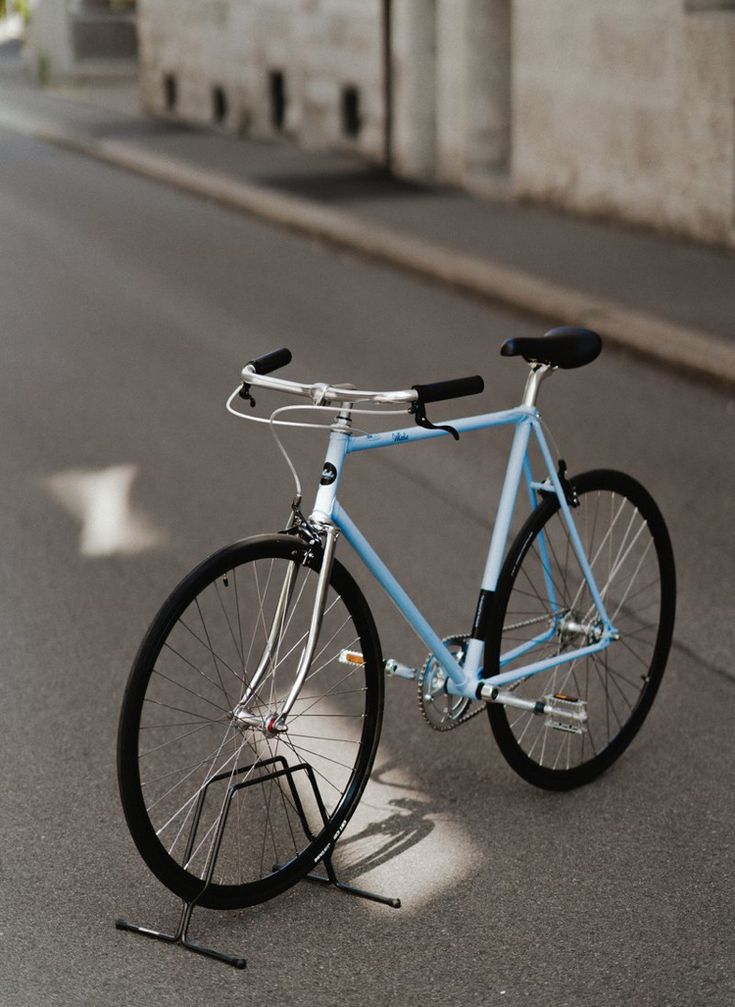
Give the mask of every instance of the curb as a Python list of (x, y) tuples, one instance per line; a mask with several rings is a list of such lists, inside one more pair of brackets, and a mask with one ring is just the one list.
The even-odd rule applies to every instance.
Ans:
[(605, 341), (649, 359), (731, 389), (735, 388), (735, 346), (717, 337), (628, 308), (450, 248), (378, 226), (347, 213), (192, 166), (185, 162), (151, 153), (129, 143), (113, 140), (96, 140), (21, 117), (0, 113), (1, 126), (169, 185), (286, 228), (400, 268), (487, 301), (494, 302), (557, 324), (593, 327)]

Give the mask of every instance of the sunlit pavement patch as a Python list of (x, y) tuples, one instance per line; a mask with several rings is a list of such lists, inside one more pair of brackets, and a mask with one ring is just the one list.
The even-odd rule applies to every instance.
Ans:
[(437, 810), (430, 794), (423, 792), (413, 783), (409, 771), (396, 767), (385, 756), (385, 746), (381, 745), (383, 756), (376, 767), (360, 804), (347, 830), (336, 845), (334, 863), (339, 879), (375, 891), (382, 895), (400, 898), (405, 909), (414, 908), (435, 898), (464, 879), (481, 859), (481, 852), (458, 821)]
[(79, 545), (81, 555), (89, 557), (135, 553), (159, 546), (163, 541), (163, 537), (146, 516), (130, 507), (130, 492), (137, 473), (137, 466), (128, 463), (99, 470), (81, 469), (70, 470), (52, 475), (44, 481), (53, 498), (82, 523)]

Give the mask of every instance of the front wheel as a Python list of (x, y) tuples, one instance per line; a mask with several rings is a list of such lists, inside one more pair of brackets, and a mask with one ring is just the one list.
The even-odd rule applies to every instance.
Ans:
[[(375, 625), (362, 593), (344, 567), (334, 561), (319, 638), (308, 675), (289, 715), (285, 733), (271, 733), (266, 724), (289, 694), (308, 633), (322, 551), (288, 534), (247, 540), (213, 554), (179, 584), (155, 618), (135, 659), (123, 701), (118, 738), (118, 776), (123, 809), (136, 847), (153, 873), (178, 896), (211, 908), (239, 908), (268, 900), (299, 880), (329, 849), (353, 813), (367, 781), (377, 748), (383, 709), (382, 657)], [(249, 698), (247, 689), (259, 665), (266, 669)], [(218, 824), (232, 794), (220, 844)], [(215, 870), (210, 885), (205, 885), (211, 863)]]
[[(555, 697), (558, 703), (586, 704), (587, 724), (492, 703), (487, 706), (493, 733), (506, 760), (527, 781), (547, 789), (568, 789), (590, 782), (620, 756), (636, 734), (650, 708), (662, 678), (672, 639), (676, 596), (674, 560), (669, 536), (661, 512), (647, 491), (633, 478), (613, 470), (588, 471), (572, 480), (580, 504), (571, 513), (608, 616), (620, 637), (604, 649), (525, 678), (508, 687), (517, 695), (535, 702)], [(549, 495), (529, 517), (511, 547), (501, 572), (486, 647), (486, 673), (488, 677), (594, 644), (602, 625), (572, 544), (557, 497)]]

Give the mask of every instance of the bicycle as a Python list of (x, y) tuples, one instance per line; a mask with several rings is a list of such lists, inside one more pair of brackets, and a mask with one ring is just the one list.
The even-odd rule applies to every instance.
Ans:
[[(331, 855), (365, 788), (375, 758), (383, 712), (385, 674), (415, 682), (424, 719), (437, 730), (455, 729), (486, 708), (494, 736), (505, 759), (524, 779), (542, 788), (567, 789), (586, 784), (608, 768), (630, 743), (649, 711), (664, 672), (673, 633), (676, 588), (673, 552), (664, 519), (649, 493), (632, 477), (609, 469), (568, 477), (564, 461), (554, 464), (536, 404), (540, 384), (555, 370), (584, 366), (598, 357), (602, 341), (590, 330), (563, 327), (536, 339), (513, 338), (502, 345), (503, 356), (522, 356), (531, 365), (519, 407), (433, 424), (425, 414), (429, 404), (482, 392), (484, 381), (477, 376), (386, 392), (319, 383), (305, 384), (269, 375), (292, 360), (287, 349), (250, 360), (226, 407), (236, 415), (268, 423), (296, 479), (297, 493), (284, 531), (244, 540), (214, 553), (185, 577), (163, 605), (139, 647), (125, 692), (118, 739), (118, 773), (124, 813), (137, 848), (157, 879), (188, 903), (228, 909), (254, 905), (285, 891)], [(423, 616), (336, 497), (347, 455), (501, 426), (515, 429), (474, 618), (465, 634), (442, 638)], [(378, 631), (363, 593), (334, 551), (339, 536), (345, 539), (424, 643), (430, 656), (417, 668), (383, 656)], [(313, 508), (305, 517), (298, 475), (276, 431), (277, 426), (323, 426), (284, 418), (294, 408), (328, 413), (328, 444)], [(285, 393), (309, 400), (309, 405), (279, 407), (266, 419), (235, 409), (238, 397), (254, 405), (254, 389)], [(374, 433), (357, 431), (355, 416), (411, 414), (411, 426)], [(511, 521), (522, 481), (532, 510), (509, 547)], [(530, 458), (531, 437), (539, 449), (544, 471), (537, 479)]]

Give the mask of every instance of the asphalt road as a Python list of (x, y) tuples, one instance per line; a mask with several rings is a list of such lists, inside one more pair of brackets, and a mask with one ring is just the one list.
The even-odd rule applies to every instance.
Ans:
[[(391, 681), (376, 779), (336, 861), (352, 881), (404, 899), (400, 912), (303, 885), (254, 911), (195, 914), (195, 936), (249, 958), (245, 973), (113, 930), (117, 914), (154, 925), (175, 923), (176, 901), (148, 874), (126, 831), (117, 796), (114, 765), (116, 720), (127, 671), (145, 626), (169, 589), (199, 559), (227, 541), (284, 525), (293, 485), (267, 431), (229, 418), (223, 405), (245, 359), (279, 345), (291, 346), (294, 377), (392, 388), (480, 371), (487, 383), (477, 408), (505, 408), (519, 400), (525, 368), (497, 356), (503, 338), (537, 331), (521, 319), (35, 141), (0, 131), (0, 302), (3, 555), (1, 578), (3, 822), (0, 1001), (3, 1005), (222, 1004), (412, 1004), (657, 1005), (732, 1004), (735, 997), (731, 780), (735, 571), (733, 529), (735, 400), (612, 351), (584, 370), (555, 375), (544, 387), (540, 405), (572, 471), (604, 465), (629, 470), (647, 484), (667, 516), (678, 565), (679, 601), (675, 646), (656, 706), (630, 750), (605, 777), (581, 791), (560, 795), (538, 792), (513, 775), (495, 748), (484, 716), (445, 737), (429, 731), (421, 721), (411, 685)], [(489, 432), (360, 458), (343, 494), (346, 506), (443, 634), (467, 631), (508, 445), (506, 435)], [(136, 550), (98, 556), (81, 534), (79, 477), (120, 467), (130, 480)], [(386, 654), (420, 661), (421, 651), (388, 603), (368, 585)], [(301, 432), (292, 439), (307, 486), (321, 470), (319, 436)]]

